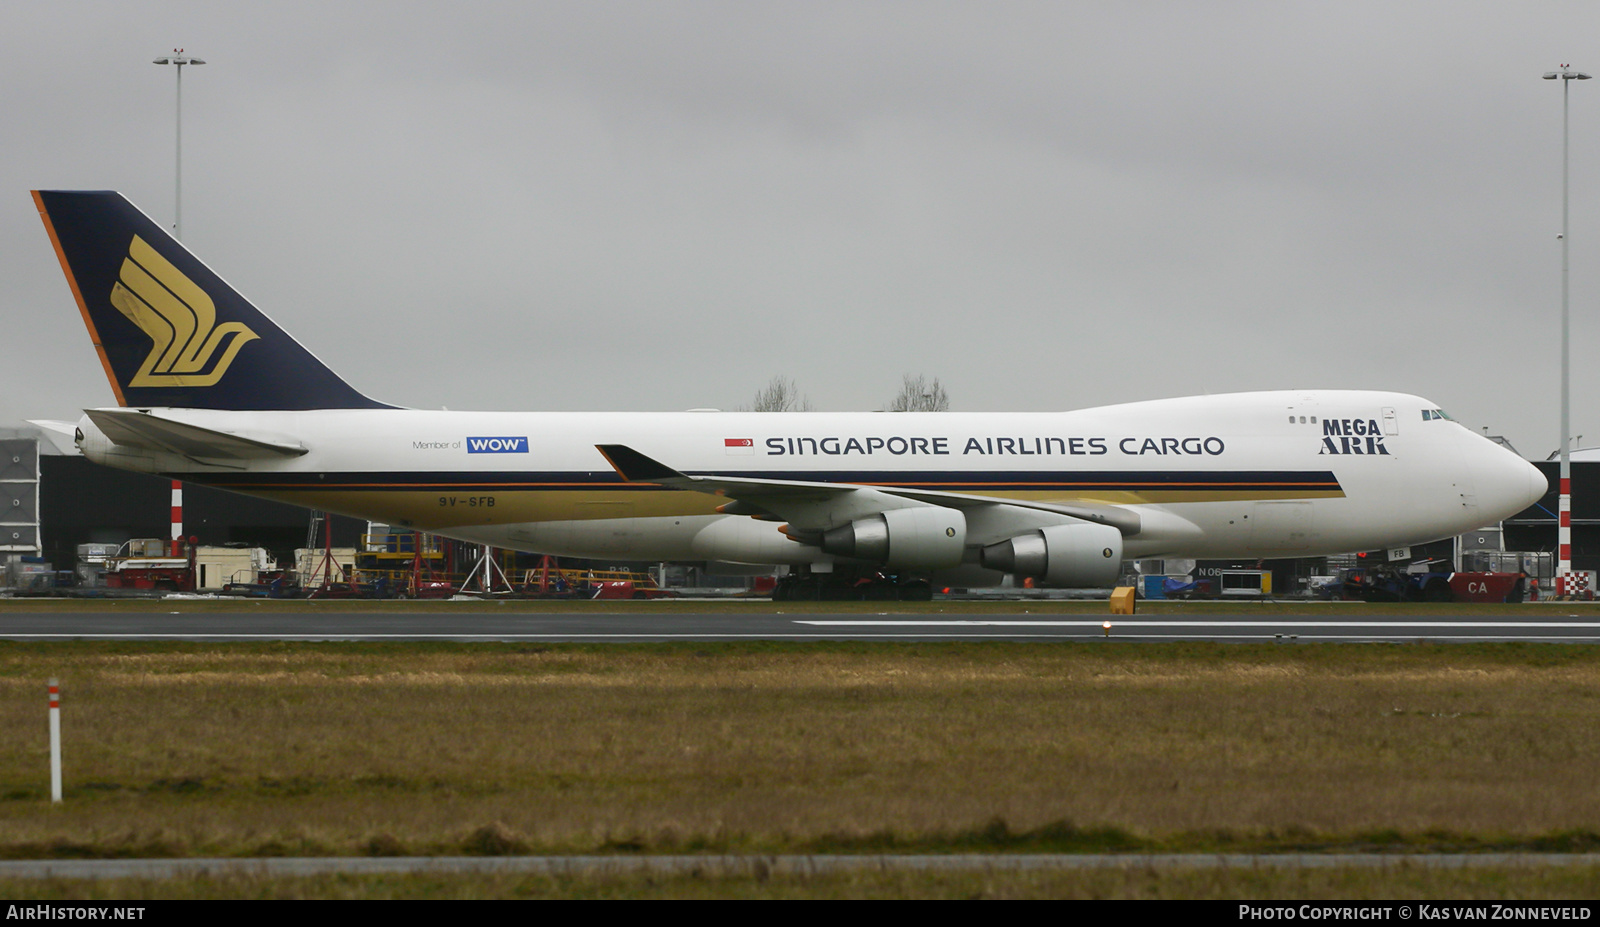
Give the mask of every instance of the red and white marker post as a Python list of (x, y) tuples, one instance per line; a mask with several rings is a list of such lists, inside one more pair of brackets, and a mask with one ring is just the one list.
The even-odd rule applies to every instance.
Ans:
[(172, 557), (180, 556), (180, 546), (183, 534), (183, 516), (182, 485), (181, 481), (174, 479), (171, 483), (171, 539), (170, 548)]
[(51, 801), (59, 804), (62, 800), (62, 784), (59, 693), (58, 680), (53, 677), (49, 679), (49, 724), (51, 779)]

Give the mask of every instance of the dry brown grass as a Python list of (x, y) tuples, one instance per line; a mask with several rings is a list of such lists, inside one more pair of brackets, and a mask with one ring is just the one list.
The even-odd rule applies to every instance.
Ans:
[[(0, 879), (0, 896), (37, 902), (56, 900), (110, 900), (128, 903), (168, 899), (540, 899), (1207, 899), (1285, 903), (1324, 899), (1371, 899), (1390, 902), (1429, 900), (1510, 900), (1520, 903), (1591, 898), (1600, 875), (1594, 867), (1427, 868), (1402, 864), (1385, 868), (1256, 868), (1159, 870), (1136, 866), (1123, 869), (930, 872), (865, 869), (841, 873), (798, 875), (756, 875), (722, 872), (713, 864), (701, 872), (680, 874), (592, 873), (558, 876), (503, 874), (465, 875), (330, 875), (310, 877), (187, 876), (168, 879), (48, 880)], [(166, 912), (146, 912), (146, 920)]]
[[(528, 646), (421, 644), (82, 644), (0, 644), (0, 721), (11, 749), (0, 751), (0, 856), (594, 851), (598, 849), (799, 851), (840, 848), (1040, 848), (1113, 845), (1184, 849), (1380, 844), (1527, 844), (1545, 837), (1585, 850), (1600, 831), (1600, 651), (1579, 647), (1432, 647), (958, 644)], [(44, 679), (62, 677), (67, 798), (60, 808), (48, 805)]]

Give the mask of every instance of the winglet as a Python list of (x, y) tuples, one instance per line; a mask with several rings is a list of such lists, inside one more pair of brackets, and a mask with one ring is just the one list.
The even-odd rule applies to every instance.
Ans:
[(687, 476), (625, 445), (596, 445), (597, 449), (623, 480), (629, 482), (657, 483), (680, 480), (687, 481)]

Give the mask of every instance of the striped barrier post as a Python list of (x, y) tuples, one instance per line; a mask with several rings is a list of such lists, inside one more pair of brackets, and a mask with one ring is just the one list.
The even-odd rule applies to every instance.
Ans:
[(62, 800), (62, 785), (59, 692), (58, 680), (53, 677), (49, 679), (49, 721), (51, 784), (51, 801), (59, 804)]
[(171, 483), (171, 535), (170, 548), (172, 557), (180, 556), (180, 547), (183, 531), (183, 518), (182, 485), (181, 481), (174, 479)]

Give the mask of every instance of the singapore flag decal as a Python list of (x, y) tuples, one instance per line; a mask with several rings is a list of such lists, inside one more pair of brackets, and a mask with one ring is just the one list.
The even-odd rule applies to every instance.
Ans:
[(728, 456), (751, 456), (754, 452), (753, 447), (754, 443), (752, 438), (725, 438), (725, 451)]

